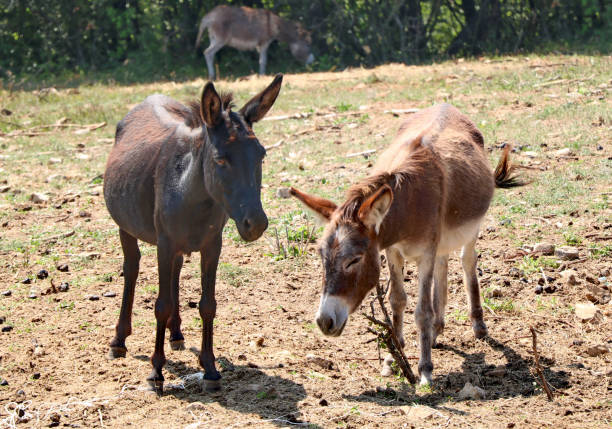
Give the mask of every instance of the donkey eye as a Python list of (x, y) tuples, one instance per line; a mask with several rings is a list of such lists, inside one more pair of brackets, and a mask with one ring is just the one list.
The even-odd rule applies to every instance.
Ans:
[(227, 160), (224, 158), (215, 158), (214, 160), (217, 165), (222, 166), (226, 166), (227, 164)]
[(350, 261), (345, 267), (345, 269), (349, 269), (350, 268), (361, 261), (362, 257), (363, 256), (358, 256)]

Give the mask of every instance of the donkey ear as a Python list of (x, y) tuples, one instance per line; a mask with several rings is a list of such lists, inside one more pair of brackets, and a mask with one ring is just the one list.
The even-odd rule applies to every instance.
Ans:
[(316, 216), (321, 220), (326, 223), (328, 222), (332, 214), (336, 209), (337, 205), (331, 201), (315, 196), (306, 194), (292, 187), (290, 189), (290, 194), (302, 202), (306, 206), (313, 211)]
[(271, 84), (261, 92), (244, 105), (240, 111), (247, 123), (251, 124), (260, 120), (266, 115), (274, 103), (280, 91), (283, 77), (283, 74), (277, 74)]
[(371, 196), (363, 202), (358, 212), (358, 217), (365, 226), (374, 230), (378, 234), (380, 226), (390, 207), (393, 200), (393, 193), (391, 187), (387, 185), (385, 185), (380, 188)]
[(205, 86), (202, 95), (200, 109), (202, 118), (207, 127), (212, 128), (218, 124), (221, 118), (221, 113), (222, 105), (220, 97), (216, 91), (212, 82), (208, 82)]

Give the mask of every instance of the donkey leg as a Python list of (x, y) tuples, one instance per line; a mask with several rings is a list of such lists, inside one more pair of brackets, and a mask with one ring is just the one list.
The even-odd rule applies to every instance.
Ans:
[(201, 250), (201, 272), (202, 292), (201, 299), (199, 303), (199, 311), (203, 322), (202, 343), (199, 360), (201, 365), (205, 370), (204, 379), (204, 389), (210, 391), (215, 391), (220, 389), (220, 375), (215, 366), (215, 357), (213, 351), (213, 323), (216, 312), (215, 287), (216, 277), (216, 273), (222, 242), (221, 234), (215, 237), (207, 248)]
[(464, 283), (466, 286), (470, 309), (470, 317), (476, 338), (484, 338), (488, 333), (486, 326), (483, 319), (483, 310), (481, 306), (479, 284), (476, 270), (477, 258), (477, 254), (475, 250), (476, 236), (474, 239), (465, 245), (462, 250), (461, 258), (464, 274)]
[(418, 367), (419, 374), (421, 375), (421, 384), (430, 384), (432, 379), (433, 364), (431, 358), (431, 350), (433, 342), (432, 330), (434, 314), (432, 304), (432, 284), (435, 259), (435, 251), (422, 255), (417, 264), (418, 270), (418, 302), (415, 311), (415, 318), (417, 327), (419, 332), (420, 348), (420, 357)]
[(153, 389), (159, 394), (163, 393), (163, 386), (164, 378), (162, 372), (163, 367), (166, 362), (164, 351), (164, 342), (165, 332), (169, 319), (174, 307), (172, 296), (172, 283), (173, 263), (176, 257), (176, 253), (172, 242), (166, 237), (158, 237), (157, 248), (158, 265), (159, 287), (159, 293), (155, 305), (155, 313), (157, 324), (155, 346), (154, 352), (151, 358), (153, 369), (147, 380)]
[(179, 284), (180, 274), (183, 263), (183, 259), (182, 255), (177, 255), (174, 261), (172, 270), (172, 298), (174, 306), (172, 313), (168, 321), (168, 328), (170, 331), (170, 345), (172, 350), (185, 350), (184, 341), (184, 337), (181, 331), (181, 323), (179, 303)]
[(448, 255), (436, 256), (436, 258), (433, 277), (434, 276), (433, 304), (434, 314), (433, 337), (433, 347), (436, 347), (437, 343), (437, 337), (443, 332), (445, 324), (445, 309), (447, 302), (447, 282), (448, 260)]
[(267, 52), (270, 44), (267, 44), (258, 49), (259, 51), (259, 75), (265, 75), (266, 71), (267, 61)]
[[(403, 270), (404, 260), (399, 251), (389, 248), (386, 252), (388, 263), (389, 261), (390, 278), (391, 280), (389, 290), (387, 294), (392, 310), (392, 323), (394, 332), (399, 341), (402, 348), (404, 347), (405, 343), (403, 335), (403, 318), (407, 300), (406, 294), (404, 290), (404, 283)], [(381, 375), (387, 377), (393, 375), (393, 371), (391, 367), (394, 358), (389, 354), (384, 360), (383, 367), (381, 371)]]
[(119, 232), (120, 240), (124, 256), (123, 270), (124, 278), (124, 288), (119, 319), (116, 328), (116, 333), (110, 344), (109, 357), (111, 359), (125, 357), (127, 350), (125, 343), (125, 338), (131, 334), (131, 320), (135, 286), (139, 270), (140, 253), (137, 242), (137, 239), (120, 229)]
[(225, 45), (217, 39), (210, 36), (210, 44), (208, 48), (204, 51), (208, 70), (208, 75), (209, 79), (214, 81), (216, 78), (214, 66), (214, 57), (217, 52)]

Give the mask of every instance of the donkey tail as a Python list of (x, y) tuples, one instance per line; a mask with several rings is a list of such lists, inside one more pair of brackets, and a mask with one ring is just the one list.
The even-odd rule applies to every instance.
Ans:
[(203, 36), (204, 30), (210, 25), (211, 21), (210, 13), (203, 17), (200, 24), (198, 33), (195, 44), (195, 48), (198, 49), (200, 45), (202, 36)]
[(515, 175), (513, 175), (515, 168), (511, 163), (509, 155), (511, 148), (508, 144), (504, 147), (502, 155), (496, 167), (494, 172), (495, 184), (497, 188), (509, 188), (522, 186), (526, 184), (525, 182), (521, 180)]

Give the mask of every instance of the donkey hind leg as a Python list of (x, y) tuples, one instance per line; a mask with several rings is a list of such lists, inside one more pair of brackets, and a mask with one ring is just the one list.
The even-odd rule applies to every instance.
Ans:
[[(394, 332), (399, 341), (402, 348), (404, 347), (405, 343), (403, 335), (403, 317), (407, 299), (404, 289), (404, 280), (403, 271), (404, 259), (398, 250), (388, 248), (386, 253), (389, 264), (390, 278), (391, 280), (389, 290), (387, 294), (392, 310), (392, 323)], [(390, 354), (384, 360), (381, 376), (390, 376), (394, 374), (391, 366), (394, 360)]]
[(466, 286), (470, 310), (470, 316), (474, 333), (477, 339), (487, 336), (488, 332), (485, 324), (483, 320), (483, 310), (481, 305), (479, 285), (476, 271), (477, 255), (475, 246), (477, 235), (472, 240), (463, 247), (461, 257), (464, 274), (464, 283)]
[(447, 302), (447, 282), (448, 260), (448, 255), (442, 255), (436, 257), (434, 269), (434, 276), (433, 305), (434, 314), (433, 335), (433, 347), (437, 347), (437, 337), (442, 334), (445, 324), (445, 309)]
[(267, 52), (270, 44), (268, 43), (258, 48), (259, 54), (259, 75), (265, 75), (266, 73), (267, 59)]
[(432, 284), (435, 261), (435, 249), (422, 255), (417, 262), (418, 272), (418, 300), (415, 312), (415, 320), (419, 334), (420, 354), (418, 369), (421, 379), (420, 384), (430, 384), (432, 379), (433, 364), (431, 358), (431, 352), (433, 341), (433, 325), (434, 313), (432, 305)]
[(175, 257), (173, 265), (172, 280), (172, 298), (174, 306), (172, 313), (168, 321), (168, 328), (170, 332), (170, 345), (172, 350), (185, 350), (184, 341), (184, 337), (181, 331), (181, 323), (179, 303), (179, 284), (180, 274), (183, 263), (183, 258), (180, 254)]
[(110, 344), (109, 358), (113, 359), (126, 356), (127, 349), (125, 345), (125, 338), (131, 334), (131, 320), (135, 286), (139, 270), (140, 252), (138, 246), (137, 239), (121, 229), (119, 231), (120, 240), (124, 256), (123, 270), (124, 280), (124, 288), (119, 319), (116, 328), (116, 333)]
[(215, 38), (209, 32), (210, 38), (210, 43), (209, 47), (205, 51), (205, 57), (207, 65), (208, 73), (208, 78), (211, 80), (215, 80), (217, 76), (215, 74), (214, 63), (214, 59), (215, 55), (224, 45), (224, 43)]
[(202, 290), (201, 299), (199, 303), (199, 310), (202, 321), (203, 328), (202, 333), (202, 342), (199, 360), (201, 365), (205, 371), (203, 383), (204, 390), (215, 391), (220, 389), (220, 380), (221, 376), (215, 366), (215, 357), (213, 351), (213, 323), (216, 312), (215, 287), (217, 267), (222, 244), (222, 238), (220, 234), (211, 241), (207, 248), (201, 250), (201, 278)]
[(165, 331), (170, 317), (174, 307), (172, 292), (172, 282), (173, 266), (176, 259), (176, 252), (172, 242), (166, 237), (158, 237), (157, 250), (158, 264), (159, 290), (158, 297), (155, 304), (155, 316), (157, 321), (155, 347), (154, 352), (151, 358), (153, 369), (147, 380), (152, 388), (159, 394), (163, 393), (163, 385), (164, 379), (162, 371), (166, 361), (164, 350), (164, 343)]

